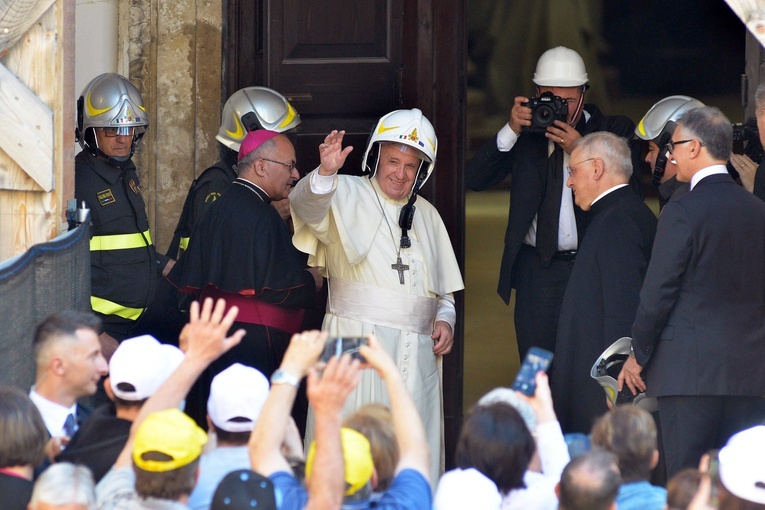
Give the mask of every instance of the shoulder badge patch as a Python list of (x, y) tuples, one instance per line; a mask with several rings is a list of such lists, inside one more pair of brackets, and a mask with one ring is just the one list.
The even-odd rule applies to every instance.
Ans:
[(129, 186), (132, 191), (136, 194), (139, 194), (140, 192), (140, 188), (133, 178), (129, 182)]
[(204, 202), (206, 203), (210, 203), (216, 201), (221, 195), (221, 193), (215, 192), (210, 192), (205, 198)]
[(107, 189), (97, 192), (97, 197), (98, 201), (101, 206), (105, 206), (117, 202), (114, 196), (112, 193), (111, 189)]

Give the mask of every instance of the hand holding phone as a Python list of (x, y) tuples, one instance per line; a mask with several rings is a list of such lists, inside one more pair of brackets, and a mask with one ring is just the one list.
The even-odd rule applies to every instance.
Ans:
[(554, 356), (552, 352), (538, 347), (531, 347), (527, 353), (516, 378), (511, 388), (529, 396), (533, 396), (536, 389), (535, 376), (540, 371), (547, 372)]
[(362, 345), (368, 345), (370, 340), (366, 337), (336, 337), (334, 338), (329, 338), (326, 343), (320, 359), (321, 362), (328, 362), (332, 356), (340, 357), (344, 354), (351, 354), (353, 359), (357, 359), (364, 363), (366, 362), (365, 358), (361, 355), (359, 351)]

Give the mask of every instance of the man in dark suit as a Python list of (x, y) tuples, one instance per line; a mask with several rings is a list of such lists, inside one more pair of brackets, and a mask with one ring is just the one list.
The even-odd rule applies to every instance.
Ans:
[(108, 367), (102, 354), (99, 333), (102, 321), (93, 313), (68, 310), (50, 314), (36, 328), (33, 341), (33, 349), (36, 367), (35, 382), (29, 393), (30, 400), (35, 404), (51, 437), (46, 448), (46, 460), (35, 469), (35, 478), (50, 464), (49, 460), (60, 453), (80, 426), (90, 415), (91, 409), (79, 404), (78, 400), (95, 394), (99, 380), (107, 373)]
[[(725, 168), (732, 146), (732, 123), (716, 108), (704, 107), (691, 110), (682, 116), (669, 144), (671, 163), (677, 165), (677, 180), (690, 183), (690, 192), (665, 205), (660, 217), (652, 257), (640, 295), (640, 303), (632, 330), (633, 355), (625, 363), (619, 378), (620, 389), (626, 383), (632, 392), (647, 390), (647, 396), (657, 397), (668, 477), (686, 467), (694, 466), (708, 449), (721, 447), (732, 434), (762, 420), (765, 376), (761, 361), (765, 358), (765, 204), (734, 182)], [(641, 378), (645, 366), (645, 380)]]
[[(585, 134), (597, 131), (607, 131), (629, 138), (634, 128), (634, 123), (624, 116), (606, 116), (594, 105), (584, 103), (588, 82), (588, 76), (582, 59), (574, 50), (558, 46), (545, 52), (538, 61), (534, 78), (538, 94), (551, 93), (567, 103), (567, 121), (557, 120), (540, 132), (531, 132), (532, 115), (539, 117), (539, 109), (534, 113), (526, 104), (530, 99), (522, 96), (515, 97), (509, 120), (496, 137), (481, 148), (469, 163), (466, 178), (471, 190), (480, 191), (498, 184), (511, 173), (511, 200), (498, 288), (499, 295), (509, 305), (512, 288), (516, 290), (515, 327), (521, 359), (531, 345), (536, 345), (550, 350), (554, 349), (559, 313), (564, 292), (586, 223), (586, 216), (573, 202), (570, 190), (564, 186), (564, 173), (574, 142)], [(640, 145), (635, 141), (633, 145), (633, 167), (639, 176), (640, 162)], [(633, 179), (634, 188), (639, 189), (639, 179)]]
[(650, 208), (627, 186), (632, 172), (631, 154), (626, 139), (606, 132), (591, 133), (578, 140), (572, 153), (567, 184), (573, 191), (576, 204), (591, 215), (587, 233), (580, 246), (563, 299), (555, 351), (559, 362), (555, 364), (553, 383), (553, 399), (559, 421), (564, 432), (589, 433), (595, 418), (607, 411), (603, 390), (590, 376), (590, 369), (602, 351), (618, 339), (629, 335), (639, 300), (639, 293), (648, 264), (656, 228), (656, 218)]

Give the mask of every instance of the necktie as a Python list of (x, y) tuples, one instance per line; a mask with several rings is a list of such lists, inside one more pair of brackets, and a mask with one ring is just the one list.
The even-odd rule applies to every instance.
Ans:
[(67, 436), (71, 438), (77, 430), (77, 423), (76, 418), (73, 414), (69, 414), (66, 418), (64, 425), (64, 431)]
[(564, 158), (563, 151), (559, 144), (554, 144), (554, 150), (548, 158), (547, 169), (547, 183), (537, 217), (536, 247), (539, 255), (545, 263), (549, 262), (557, 251), (561, 198), (563, 187), (563, 162)]

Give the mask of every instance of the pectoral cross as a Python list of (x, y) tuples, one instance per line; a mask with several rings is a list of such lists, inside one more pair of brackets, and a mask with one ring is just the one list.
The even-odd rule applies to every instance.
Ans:
[(409, 270), (409, 266), (402, 263), (402, 260), (399, 254), (396, 263), (391, 265), (391, 268), (398, 271), (400, 284), (403, 285), (405, 284), (404, 275), (404, 271)]

